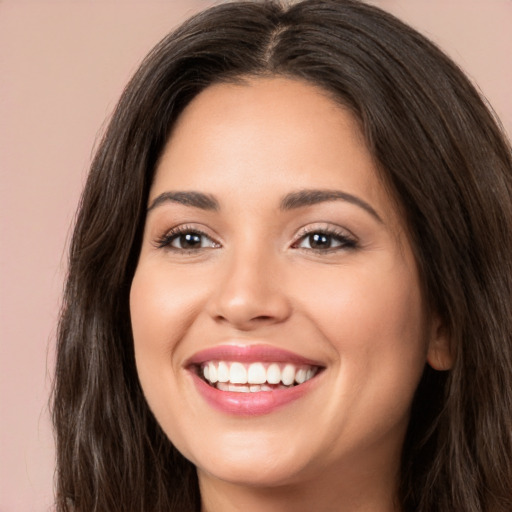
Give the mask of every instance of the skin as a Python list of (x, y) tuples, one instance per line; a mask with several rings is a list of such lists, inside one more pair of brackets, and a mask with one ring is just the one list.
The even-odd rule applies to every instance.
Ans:
[[(400, 457), (412, 399), (426, 362), (442, 370), (450, 365), (448, 345), (435, 315), (429, 315), (421, 293), (418, 271), (401, 217), (378, 177), (376, 167), (353, 116), (314, 86), (281, 77), (210, 86), (191, 102), (180, 117), (160, 160), (148, 200), (149, 207), (141, 251), (131, 290), (130, 303), (138, 374), (148, 403), (170, 440), (197, 467), (204, 511), (399, 511), (394, 501)], [(265, 415), (247, 416), (228, 414), (211, 407), (198, 392), (184, 363), (197, 351), (221, 344), (268, 344), (320, 362), (325, 369), (303, 397)], [(283, 197), (291, 192), (314, 189), (342, 192), (358, 199), (350, 201), (337, 199), (286, 210), (279, 207)], [(214, 197), (219, 207), (214, 211), (166, 200), (155, 201), (162, 193), (194, 190)], [(204, 233), (198, 245), (184, 251), (177, 236), (164, 248), (159, 241), (177, 227)], [(334, 231), (330, 249), (312, 247), (308, 232)]]

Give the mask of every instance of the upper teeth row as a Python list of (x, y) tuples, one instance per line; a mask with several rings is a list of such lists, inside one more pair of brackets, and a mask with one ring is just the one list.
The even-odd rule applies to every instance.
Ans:
[(211, 383), (222, 382), (220, 383), (229, 382), (233, 384), (276, 384), (291, 385), (295, 382), (301, 384), (310, 379), (315, 375), (316, 369), (310, 366), (299, 366), (289, 363), (282, 365), (275, 363), (265, 363), (257, 362), (245, 365), (245, 364), (238, 362), (211, 361), (202, 365), (202, 370), (204, 378)]

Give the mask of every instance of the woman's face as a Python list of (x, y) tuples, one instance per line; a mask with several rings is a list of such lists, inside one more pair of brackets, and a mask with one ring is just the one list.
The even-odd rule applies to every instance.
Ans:
[(428, 357), (434, 359), (443, 345), (437, 324), (428, 320), (420, 288), (418, 272), (402, 221), (380, 180), (355, 119), (320, 90), (301, 82), (277, 78), (251, 80), (241, 85), (222, 84), (209, 87), (191, 102), (179, 119), (161, 157), (150, 192), (144, 236), (130, 298), (136, 362), (141, 385), (155, 417), (176, 447), (197, 466), (201, 481), (218, 479), (238, 484), (277, 485), (294, 483), (332, 475), (390, 475), (394, 478), (409, 417), (410, 404)]

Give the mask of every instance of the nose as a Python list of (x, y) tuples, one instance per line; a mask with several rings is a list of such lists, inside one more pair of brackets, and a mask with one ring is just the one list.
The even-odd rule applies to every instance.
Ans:
[(290, 303), (278, 264), (270, 257), (255, 256), (253, 252), (251, 256), (247, 255), (240, 255), (226, 262), (225, 271), (221, 273), (217, 282), (221, 282), (209, 303), (210, 315), (215, 322), (228, 324), (238, 330), (243, 331), (250, 331), (262, 326), (277, 324), (283, 322), (290, 316), (292, 308)]

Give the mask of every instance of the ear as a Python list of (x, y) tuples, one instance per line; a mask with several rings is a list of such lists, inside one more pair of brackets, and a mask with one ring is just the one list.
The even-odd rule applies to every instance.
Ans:
[(427, 362), (434, 370), (445, 371), (451, 369), (454, 360), (453, 351), (447, 330), (444, 325), (437, 316), (432, 320), (431, 330), (427, 353)]

